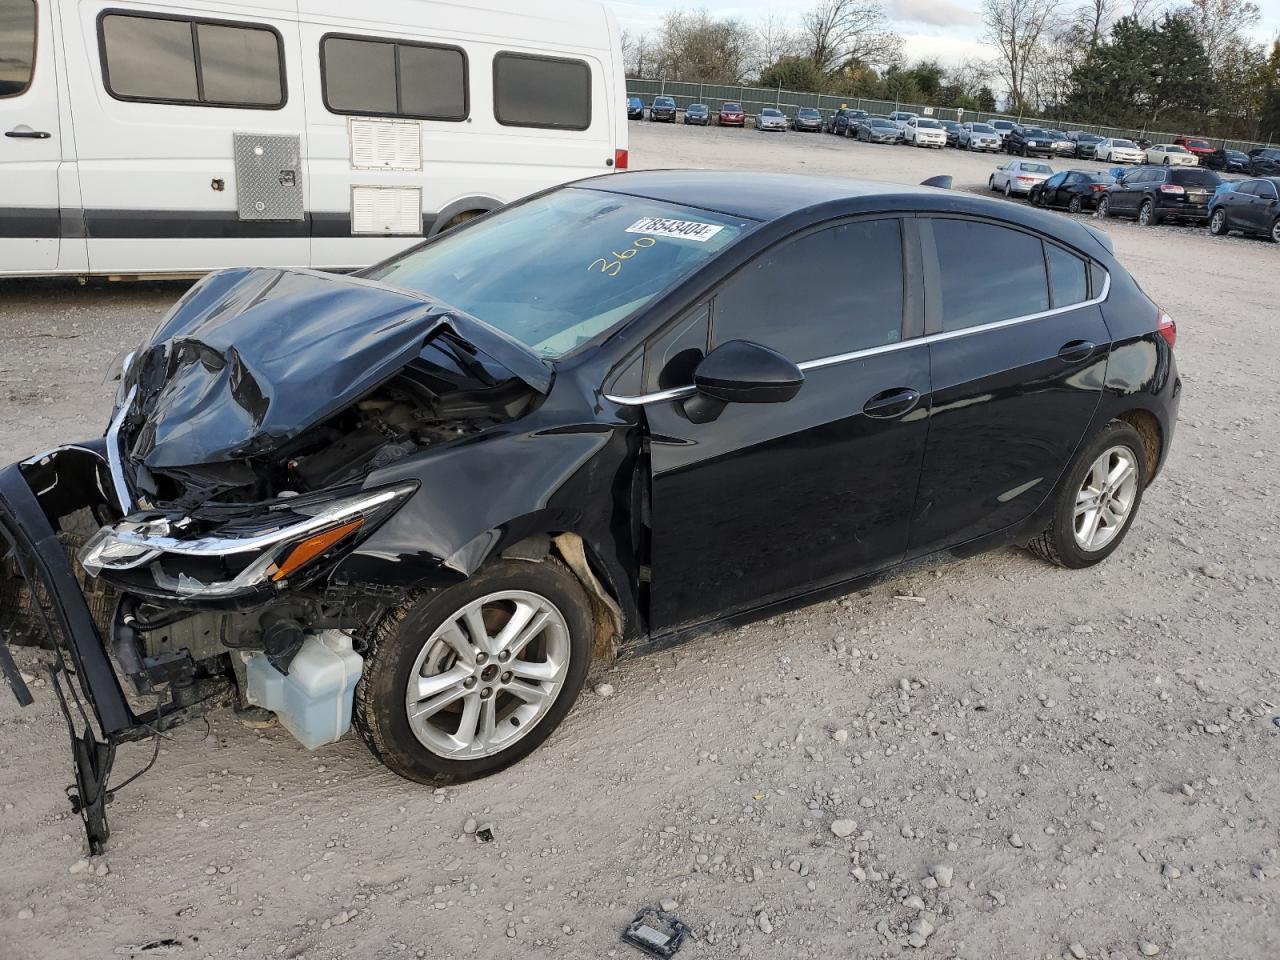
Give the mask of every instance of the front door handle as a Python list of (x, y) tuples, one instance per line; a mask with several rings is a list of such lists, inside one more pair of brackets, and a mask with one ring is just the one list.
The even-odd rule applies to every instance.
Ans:
[(34, 130), (24, 125), (22, 125), (12, 130), (6, 131), (5, 136), (9, 138), (28, 139), (48, 139), (52, 136), (47, 132)]
[(1058, 352), (1058, 358), (1069, 363), (1077, 363), (1088, 359), (1096, 349), (1096, 344), (1092, 342), (1083, 340), (1075, 340), (1063, 345)]
[(916, 406), (921, 396), (919, 392), (910, 388), (895, 388), (877, 393), (864, 404), (863, 411), (868, 417), (882, 419), (892, 419), (906, 414)]

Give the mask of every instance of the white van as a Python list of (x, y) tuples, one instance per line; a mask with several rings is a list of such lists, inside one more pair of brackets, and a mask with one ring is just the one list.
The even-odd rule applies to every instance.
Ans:
[(620, 35), (612, 14), (597, 0), (361, 0), (0, 0), (0, 275), (186, 275), (234, 265), (293, 266), (340, 269), (365, 266), (459, 222), (551, 185), (627, 167), (627, 131)]

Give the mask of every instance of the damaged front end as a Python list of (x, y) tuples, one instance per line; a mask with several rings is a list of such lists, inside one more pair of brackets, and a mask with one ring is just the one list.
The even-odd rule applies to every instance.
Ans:
[(157, 734), (204, 708), (234, 700), (271, 709), (305, 746), (313, 748), (345, 733), (364, 640), (379, 620), (420, 587), (459, 578), (442, 554), (387, 549), (376, 541), (376, 532), (411, 500), (422, 485), (405, 463), (473, 440), (535, 410), (551, 382), (547, 366), (496, 331), (440, 303), (371, 282), (304, 271), (257, 269), (216, 273), (193, 287), (126, 364), (109, 428), (101, 440), (65, 447), (0, 470), (0, 629), (0, 667), (24, 706), (31, 697), (4, 644), (42, 639), (56, 654), (53, 680), (71, 731), (77, 778), (72, 804), (84, 818), (91, 851), (105, 843), (108, 782), (116, 745)]

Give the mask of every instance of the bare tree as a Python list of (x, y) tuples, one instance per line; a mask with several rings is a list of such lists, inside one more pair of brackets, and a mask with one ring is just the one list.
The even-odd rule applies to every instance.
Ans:
[(742, 82), (751, 65), (754, 40), (752, 31), (740, 19), (717, 19), (704, 10), (676, 11), (667, 14), (661, 29), (660, 53), (657, 58), (657, 70), (666, 79), (686, 81), (734, 84)]
[(786, 57), (795, 56), (801, 51), (802, 44), (794, 29), (790, 27), (785, 19), (770, 11), (757, 24), (755, 31), (754, 68), (752, 72), (758, 74)]
[(801, 34), (806, 54), (821, 71), (828, 73), (845, 63), (854, 62), (876, 66), (883, 66), (897, 61), (901, 57), (902, 37), (890, 29), (888, 18), (882, 5), (874, 0), (821, 0), (818, 4), (801, 18)]
[(1059, 0), (983, 0), (983, 15), (987, 39), (997, 49), (1000, 76), (1008, 87), (1009, 108), (1019, 111), (1032, 104), (1028, 96), (1033, 64), (1042, 52), (1042, 40), (1046, 35), (1046, 30), (1057, 11)]
[(1244, 36), (1260, 19), (1260, 8), (1251, 0), (1190, 0), (1189, 6), (1178, 11), (1179, 15), (1186, 17), (1203, 45), (1215, 75), (1220, 72), (1232, 57), (1233, 49), (1247, 42)]

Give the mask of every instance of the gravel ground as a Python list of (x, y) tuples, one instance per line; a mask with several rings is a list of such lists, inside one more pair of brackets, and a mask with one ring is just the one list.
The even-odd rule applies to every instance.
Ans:
[[(696, 933), (680, 956), (1026, 958), (1273, 958), (1280, 949), (1280, 674), (1276, 431), (1266, 411), (1277, 406), (1277, 248), (1262, 241), (1211, 238), (1205, 230), (1106, 222), (1120, 256), (1149, 293), (1177, 319), (1185, 399), (1173, 453), (1124, 546), (1099, 569), (1066, 573), (1011, 549), (892, 581), (873, 590), (599, 670), (590, 689), (560, 731), (528, 761), (485, 781), (434, 791), (399, 780), (379, 766), (354, 737), (309, 755), (280, 729), (249, 730), (224, 710), (174, 731), (152, 772), (121, 793), (110, 809), (114, 833), (106, 857), (83, 863), (81, 830), (62, 796), (70, 774), (64, 730), (48, 685), (38, 680), (31, 709), (0, 697), (0, 957), (69, 958), (177, 953), (192, 957), (603, 957), (632, 955), (617, 937), (637, 908), (669, 898)], [(180, 284), (94, 285), (0, 281), (0, 457), (5, 461), (100, 431), (108, 414), (112, 358), (137, 343), (184, 287)], [(960, 189), (981, 190), (997, 158), (858, 144), (827, 136), (632, 125), (635, 166), (725, 166), (847, 174), (908, 182), (952, 172)], [(150, 744), (121, 750), (120, 776), (144, 764)], [(495, 840), (482, 844), (466, 829), (489, 824)], [(41, 657), (19, 650), (20, 665), (37, 674)]]

